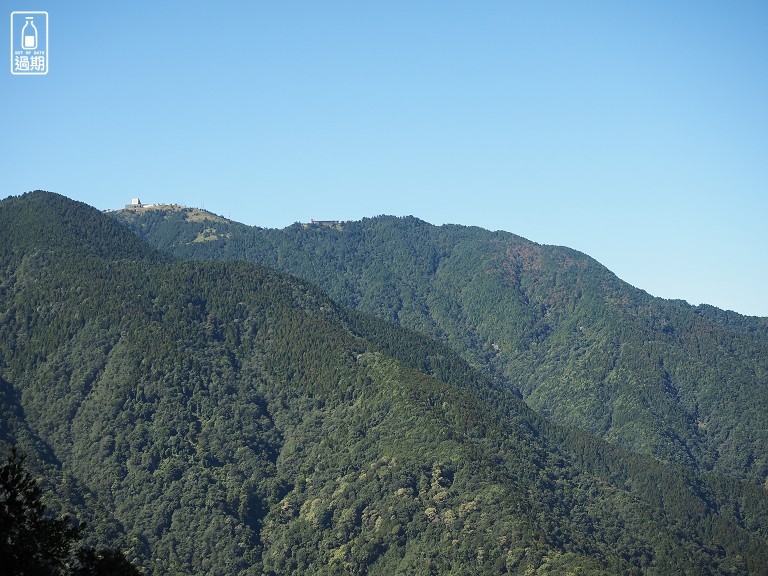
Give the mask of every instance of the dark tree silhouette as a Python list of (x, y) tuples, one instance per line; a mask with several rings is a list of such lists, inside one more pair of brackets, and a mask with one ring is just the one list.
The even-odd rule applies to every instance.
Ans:
[(68, 517), (56, 519), (48, 517), (46, 507), (41, 500), (42, 492), (37, 482), (24, 467), (24, 458), (13, 448), (5, 464), (0, 469), (0, 555), (3, 559), (4, 571), (9, 574), (39, 575), (62, 574), (72, 546), (79, 539), (83, 525), (74, 525)]
[(11, 576), (47, 576), (65, 574), (76, 576), (131, 576), (139, 574), (138, 570), (128, 562), (119, 550), (98, 550), (88, 547), (79, 548), (73, 558), (72, 550), (79, 541), (86, 524), (77, 524), (70, 517), (50, 518), (46, 506), (41, 500), (42, 492), (36, 480), (24, 467), (24, 456), (20, 455), (14, 447), (0, 471), (0, 556), (3, 574)]
[(127, 561), (122, 552), (117, 550), (103, 550), (97, 551), (92, 548), (81, 548), (77, 554), (77, 566), (72, 572), (72, 576), (138, 576), (140, 573), (131, 563)]

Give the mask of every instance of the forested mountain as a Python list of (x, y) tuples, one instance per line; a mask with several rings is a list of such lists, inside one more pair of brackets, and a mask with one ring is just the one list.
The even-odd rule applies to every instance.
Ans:
[(282, 230), (249, 227), (197, 210), (177, 207), (120, 211), (114, 216), (156, 246), (183, 258), (248, 260), (289, 272), (318, 284), (340, 304), (370, 313), (444, 341), (475, 366), (501, 374), (531, 407), (557, 423), (578, 427), (618, 445), (700, 471), (711, 471), (768, 485), (768, 319), (747, 317), (708, 306), (693, 307), (684, 302), (655, 298), (627, 284), (591, 258), (567, 248), (536, 244), (512, 234), (451, 225), (436, 227), (414, 218), (379, 217), (358, 222), (294, 225)]
[(0, 441), (24, 451), (57, 500), (51, 504), (90, 522), (88, 539), (124, 549), (129, 560), (153, 574), (760, 574), (768, 571), (768, 499), (762, 487), (633, 454), (577, 431), (553, 426), (520, 401), (502, 372), (478, 371), (444, 344), (369, 315), (342, 307), (311, 283), (249, 262), (177, 262), (150, 248), (116, 222), (92, 208), (51, 193), (37, 192), (0, 201)]

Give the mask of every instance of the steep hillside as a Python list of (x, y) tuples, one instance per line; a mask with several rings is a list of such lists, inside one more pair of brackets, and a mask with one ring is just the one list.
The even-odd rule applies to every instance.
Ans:
[(89, 208), (43, 192), (0, 202), (0, 223), (31, 222), (59, 241), (36, 243), (24, 234), (4, 234), (0, 246), (0, 366), (3, 439), (33, 454), (66, 509), (71, 503), (93, 511), (93, 533), (123, 545), (131, 559), (156, 574), (560, 574), (744, 574), (765, 571), (768, 506), (764, 492), (736, 482), (703, 478), (550, 426), (509, 393), (505, 382), (480, 374), (440, 344), (363, 314), (345, 311), (312, 285), (261, 267), (240, 263), (168, 262), (116, 231)]
[(435, 227), (414, 218), (381, 217), (332, 225), (294, 225), (283, 230), (253, 228), (197, 213), (192, 219), (184, 210), (115, 216), (158, 247), (183, 258), (246, 259), (296, 274), (323, 287), (336, 301), (443, 340), (478, 367), (489, 367), (509, 380), (530, 406), (558, 423), (579, 427), (621, 446), (702, 471), (713, 471), (762, 484), (768, 482), (768, 319), (750, 318), (708, 307), (658, 299), (623, 282), (593, 259), (567, 248), (539, 245), (509, 233), (456, 226)]

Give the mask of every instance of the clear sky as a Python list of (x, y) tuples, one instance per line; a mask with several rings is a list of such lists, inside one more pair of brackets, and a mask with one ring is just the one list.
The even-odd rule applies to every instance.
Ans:
[[(382, 214), (414, 215), (435, 224), (450, 222), (510, 231), (540, 243), (566, 245), (592, 255), (626, 281), (656, 295), (768, 317), (768, 1), (754, 1), (373, 1), (126, 2), (1, 0), (7, 14), (0, 21), (0, 45), (6, 54), (0, 77), (0, 197), (37, 189), (52, 190), (103, 209), (120, 207), (136, 195), (146, 202), (171, 202), (200, 207), (248, 224), (275, 228), (310, 219), (354, 219)], [(48, 10), (50, 70), (48, 76), (24, 77), (10, 75), (10, 12), (16, 10)]]

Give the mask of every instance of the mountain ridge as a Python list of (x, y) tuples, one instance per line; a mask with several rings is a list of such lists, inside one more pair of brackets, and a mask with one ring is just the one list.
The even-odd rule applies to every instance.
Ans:
[[(161, 212), (130, 219), (113, 214), (158, 248), (182, 258), (248, 260), (289, 272), (315, 283), (344, 305), (368, 312), (448, 343), (475, 366), (487, 366), (508, 378), (531, 406), (557, 422), (584, 429), (630, 449), (704, 470), (713, 470), (762, 483), (768, 481), (768, 462), (761, 447), (768, 443), (763, 424), (768, 405), (768, 320), (657, 298), (627, 284), (589, 256), (571, 249), (537, 244), (510, 233), (454, 225), (434, 226), (412, 217), (380, 217), (335, 225), (295, 224), (279, 231), (220, 221), (189, 222)], [(208, 242), (194, 242), (207, 229)]]
[[(550, 244), (537, 242), (505, 229), (491, 229), (476, 225), (451, 223), (433, 224), (415, 215), (399, 216), (384, 214), (365, 217), (358, 220), (310, 220), (310, 222), (295, 222), (284, 227), (267, 227), (256, 224), (245, 224), (206, 209), (191, 207), (179, 204), (161, 204), (146, 204), (138, 208), (127, 206), (123, 208), (103, 210), (105, 214), (113, 215), (120, 221), (133, 221), (137, 218), (128, 214), (140, 215), (147, 210), (157, 211), (160, 215), (164, 212), (178, 212), (191, 214), (187, 220), (201, 222), (208, 221), (244, 230), (253, 229), (279, 232), (300, 227), (307, 229), (324, 227), (341, 231), (347, 225), (376, 220), (411, 220), (421, 225), (444, 229), (462, 229), (485, 232), (490, 234), (509, 235), (538, 246), (567, 250), (593, 260), (610, 272), (609, 268), (585, 252), (562, 244)], [(623, 283), (652, 297), (669, 302), (683, 304), (692, 308), (711, 309), (732, 316), (765, 320), (764, 324), (768, 329), (768, 316), (746, 314), (731, 309), (721, 308), (709, 303), (692, 304), (683, 298), (670, 298), (655, 296), (640, 286), (632, 284), (623, 279), (619, 278)], [(142, 222), (137, 226), (145, 226)], [(145, 237), (145, 233), (139, 235)], [(170, 247), (166, 245), (166, 250)]]
[[(674, 573), (684, 569), (704, 574), (759, 573), (766, 560), (761, 553), (768, 527), (765, 495), (745, 485), (729, 489), (616, 449), (583, 436), (557, 432), (511, 394), (440, 344), (357, 311), (346, 311), (308, 282), (253, 264), (185, 262), (130, 254), (134, 240), (119, 232), (95, 234), (104, 224), (96, 221), (85, 231), (39, 212), (38, 202), (87, 217), (92, 209), (39, 193), (23, 201), (0, 202), (0, 222), (39, 217), (63, 243), (32, 245), (28, 237), (6, 236), (0, 246), (4, 264), (0, 285), (0, 366), (5, 389), (3, 405), (4, 440), (20, 442), (54, 473), (59, 501), (109, 511), (91, 515), (97, 537), (119, 542), (137, 564), (157, 573), (329, 574), (554, 573), (570, 570), (591, 574)], [(80, 237), (94, 237), (95, 253), (88, 242), (79, 253)]]

